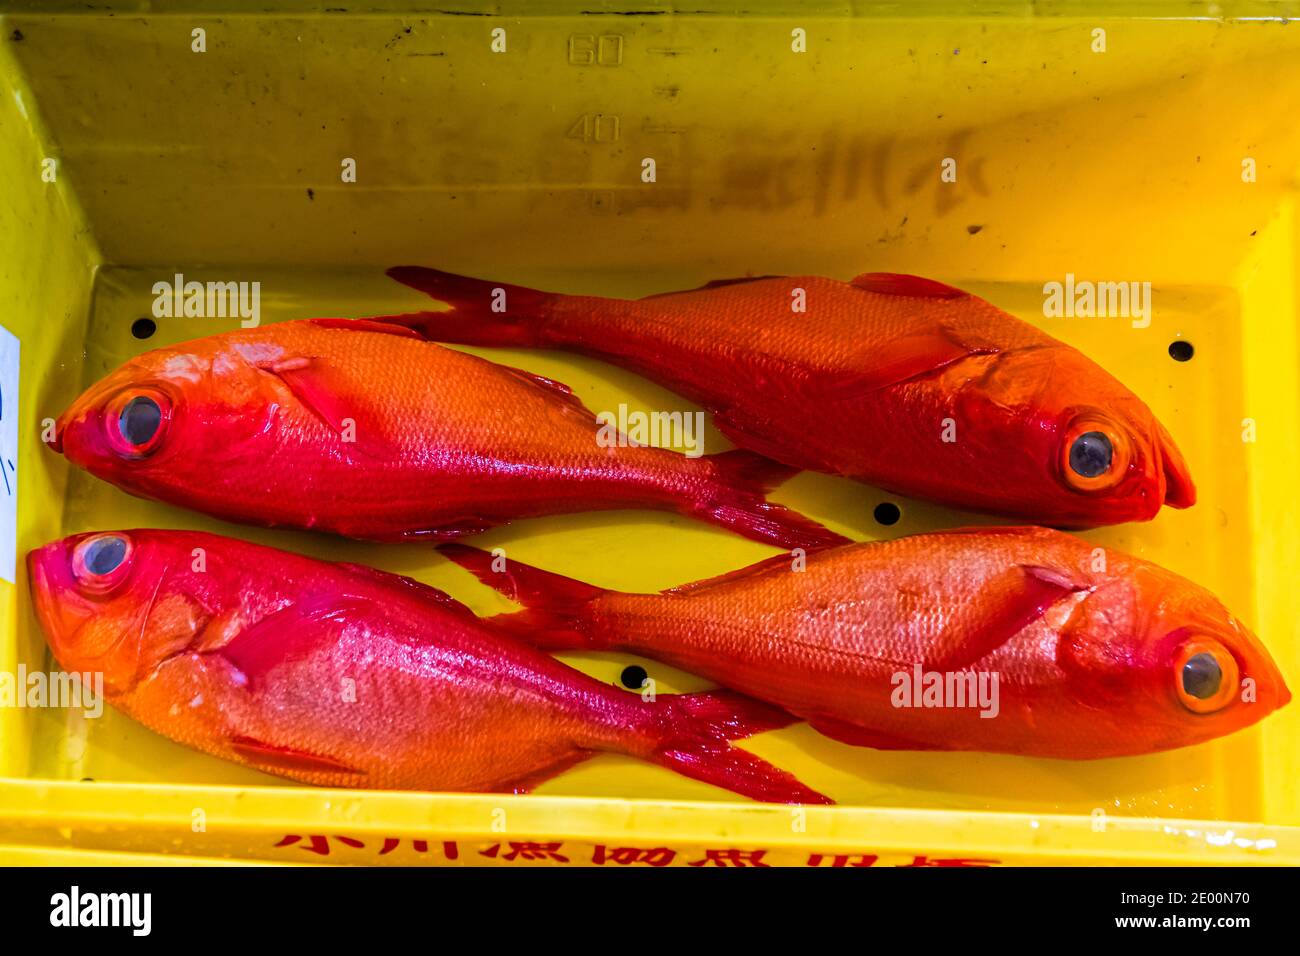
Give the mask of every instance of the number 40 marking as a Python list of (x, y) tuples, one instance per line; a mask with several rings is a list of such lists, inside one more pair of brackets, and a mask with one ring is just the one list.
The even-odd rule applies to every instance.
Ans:
[(581, 116), (569, 129), (565, 136), (587, 142), (596, 142), (605, 143), (618, 141), (620, 134), (620, 118), (616, 114), (590, 113)]

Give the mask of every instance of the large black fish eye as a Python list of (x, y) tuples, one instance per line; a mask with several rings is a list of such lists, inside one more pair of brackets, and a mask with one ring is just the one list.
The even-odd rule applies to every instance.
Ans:
[(1074, 472), (1082, 477), (1093, 478), (1106, 473), (1111, 467), (1113, 456), (1113, 446), (1107, 435), (1099, 431), (1089, 431), (1078, 436), (1071, 446), (1069, 453), (1069, 465)]
[(1213, 655), (1207, 652), (1202, 652), (1194, 655), (1187, 660), (1183, 667), (1181, 680), (1184, 691), (1189, 695), (1201, 700), (1205, 700), (1214, 697), (1219, 691), (1223, 675), (1221, 667)]
[(99, 576), (110, 574), (122, 565), (127, 553), (127, 543), (125, 539), (114, 535), (105, 535), (89, 541), (82, 554), (83, 564), (89, 573)]
[(162, 418), (162, 410), (154, 399), (142, 395), (131, 399), (122, 409), (118, 422), (120, 434), (132, 446), (143, 446), (153, 439), (160, 426)]

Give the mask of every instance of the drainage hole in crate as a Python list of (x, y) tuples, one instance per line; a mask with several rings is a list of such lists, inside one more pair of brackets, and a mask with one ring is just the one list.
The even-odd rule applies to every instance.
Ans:
[(1182, 339), (1171, 342), (1168, 348), (1169, 355), (1175, 360), (1181, 362), (1189, 361), (1193, 357), (1195, 349), (1192, 343)]
[(155, 334), (157, 327), (156, 323), (153, 319), (146, 317), (142, 317), (135, 320), (131, 327), (132, 335), (138, 339), (145, 339), (149, 338)]
[(622, 672), (620, 679), (623, 685), (629, 689), (639, 690), (643, 688), (644, 683), (648, 678), (648, 674), (644, 667), (637, 665), (628, 665)]
[(875, 506), (873, 513), (874, 518), (880, 525), (891, 526), (897, 523), (901, 516), (901, 510), (897, 505), (891, 502), (883, 502)]

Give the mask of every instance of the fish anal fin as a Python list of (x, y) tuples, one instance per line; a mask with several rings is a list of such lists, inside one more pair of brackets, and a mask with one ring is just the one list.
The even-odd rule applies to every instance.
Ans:
[(923, 663), (927, 670), (946, 672), (970, 667), (1011, 640), (1027, 626), (1042, 617), (1051, 606), (1071, 594), (1089, 588), (1074, 582), (1065, 574), (1054, 569), (1029, 565), (1015, 565), (987, 580), (975, 595), (959, 607), (949, 620), (942, 636), (939, 651)]
[(596, 416), (566, 384), (526, 370), (511, 366), (501, 365), (502, 369), (547, 392), (554, 397), (559, 399), (567, 406), (582, 413), (584, 417), (594, 420)]
[(845, 744), (882, 750), (934, 750), (939, 748), (935, 746), (916, 742), (881, 731), (871, 730), (833, 717), (817, 716), (809, 721), (811, 727), (825, 736)]
[(774, 461), (794, 465), (798, 464), (790, 460), (790, 448), (779, 440), (767, 435), (761, 423), (754, 423), (742, 417), (736, 410), (728, 408), (712, 409), (714, 423), (720, 432), (735, 444)]
[(593, 752), (578, 750), (545, 767), (528, 774), (514, 781), (504, 789), (508, 792), (512, 792), (516, 794), (527, 794), (543, 783), (560, 775), (592, 757)]
[(867, 273), (856, 276), (850, 283), (855, 287), (872, 293), (905, 297), (946, 299), (963, 297), (969, 294), (964, 291), (937, 281), (909, 274), (885, 273)]
[(365, 776), (366, 772), (350, 766), (328, 756), (286, 746), (276, 745), (248, 736), (241, 735), (230, 739), (229, 744), (234, 753), (250, 764), (274, 773), (292, 772), (315, 773), (336, 773)]

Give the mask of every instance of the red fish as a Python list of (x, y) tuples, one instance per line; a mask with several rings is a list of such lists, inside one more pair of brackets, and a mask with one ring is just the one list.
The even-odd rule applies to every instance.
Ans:
[(487, 583), (525, 604), (524, 611), (488, 619), (501, 629), (547, 648), (617, 649), (656, 658), (785, 708), (835, 740), (883, 749), (969, 750), (1076, 759), (1142, 754), (1210, 740), (1255, 723), (1291, 699), (1281, 673), (1261, 643), (1207, 591), (1153, 564), (1044, 528), (1003, 528), (936, 533), (841, 547), (807, 555), (805, 569), (785, 555), (729, 574), (655, 594), (627, 594), (587, 585), (510, 560), (502, 573), (493, 572), (491, 556), (459, 544), (439, 549)]
[[(851, 477), (901, 494), (1062, 527), (1081, 527), (1153, 518), (1163, 504), (1185, 509), (1196, 500), (1186, 463), (1169, 434), (1137, 396), (1082, 353), (977, 297), (926, 278), (870, 273), (847, 283), (811, 276), (724, 280), (690, 291), (656, 295), (633, 301), (549, 293), (409, 266), (389, 269), (389, 275), (450, 305), (450, 310), (389, 318), (443, 342), (571, 350), (621, 365), (679, 392), (713, 412), (718, 428), (738, 445), (795, 467)], [(793, 296), (802, 296), (807, 313), (792, 312)]]
[(208, 753), (309, 783), (333, 786), (424, 790), (523, 791), (598, 752), (628, 754), (762, 801), (828, 803), (793, 777), (728, 742), (790, 722), (788, 715), (728, 692), (660, 696), (651, 700), (607, 686), (483, 624), (470, 610), (441, 592), (412, 580), (354, 565), (332, 564), (219, 536), (188, 532), (137, 530), (72, 536), (30, 553), (28, 560), (35, 608), (54, 654), (68, 671), (102, 673), (108, 702), (157, 732)]
[(766, 490), (796, 470), (743, 451), (693, 458), (664, 449), (611, 444), (594, 415), (562, 384), (437, 345), (400, 325), (321, 318), (239, 330), (141, 354), (90, 388), (59, 418), (56, 447), (79, 466), (133, 494), (177, 504), (225, 519), (263, 525), (321, 529), (364, 539), (442, 538), (475, 533), (512, 519), (604, 509), (653, 508), (680, 512), (783, 547), (812, 547), (847, 540), (764, 497)]

